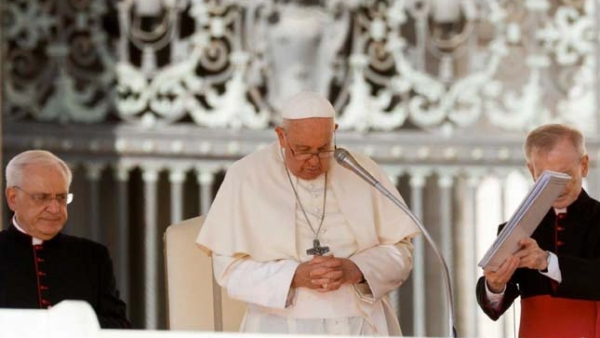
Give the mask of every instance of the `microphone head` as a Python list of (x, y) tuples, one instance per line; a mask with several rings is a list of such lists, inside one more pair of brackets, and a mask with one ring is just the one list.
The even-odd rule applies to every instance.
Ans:
[(370, 184), (376, 186), (380, 183), (366, 170), (359, 164), (349, 151), (342, 148), (338, 148), (334, 151), (334, 155), (338, 163), (345, 168), (353, 172), (360, 177)]
[(343, 165), (351, 155), (346, 149), (342, 148), (337, 148), (334, 152), (334, 156), (336, 160), (338, 163)]
[(337, 162), (344, 167), (350, 170), (355, 171), (357, 166), (359, 166), (355, 159), (354, 158), (350, 153), (350, 152), (343, 148), (337, 148), (334, 152), (334, 156)]

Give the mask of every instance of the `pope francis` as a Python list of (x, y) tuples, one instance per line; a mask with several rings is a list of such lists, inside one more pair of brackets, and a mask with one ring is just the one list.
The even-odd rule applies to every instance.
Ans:
[[(205, 220), (197, 240), (198, 245), (213, 258), (215, 279), (232, 297), (248, 303), (248, 309), (240, 329), (246, 332), (312, 334), (372, 335), (401, 335), (398, 319), (388, 300), (388, 293), (402, 285), (412, 270), (412, 238), (420, 232), (409, 217), (364, 181), (332, 160), (334, 148), (335, 110), (326, 99), (312, 92), (301, 92), (292, 97), (282, 108), (282, 125), (275, 128), (278, 141), (243, 158), (230, 167)], [(385, 172), (369, 158), (353, 153), (358, 162), (391, 191), (401, 198)]]

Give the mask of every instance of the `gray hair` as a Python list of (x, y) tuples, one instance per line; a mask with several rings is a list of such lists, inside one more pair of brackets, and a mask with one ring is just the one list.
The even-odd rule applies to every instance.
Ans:
[(539, 127), (530, 132), (527, 137), (524, 148), (525, 155), (528, 162), (530, 162), (534, 151), (536, 152), (547, 153), (552, 150), (557, 143), (566, 138), (572, 143), (576, 150), (579, 157), (586, 155), (586, 151), (584, 137), (580, 131), (570, 126), (562, 124), (548, 124)]
[(69, 167), (64, 161), (48, 151), (42, 150), (29, 150), (19, 154), (10, 160), (6, 168), (6, 181), (7, 187), (18, 186), (23, 183), (23, 169), (28, 165), (35, 165), (56, 166), (62, 170), (66, 178), (67, 178), (68, 186), (70, 186), (72, 179), (72, 173)]

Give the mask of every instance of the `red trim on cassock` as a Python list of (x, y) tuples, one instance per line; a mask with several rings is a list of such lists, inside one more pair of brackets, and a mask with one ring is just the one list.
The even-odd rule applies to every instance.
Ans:
[(600, 302), (553, 297), (545, 295), (526, 298), (521, 300), (521, 314), (519, 338), (600, 338)]
[(38, 295), (38, 300), (40, 308), (45, 308), (42, 299), (40, 283), (40, 270), (38, 264), (38, 262), (37, 251), (41, 249), (41, 246), (37, 245), (32, 245), (32, 247), (34, 258), (34, 263), (36, 274), (37, 291)]

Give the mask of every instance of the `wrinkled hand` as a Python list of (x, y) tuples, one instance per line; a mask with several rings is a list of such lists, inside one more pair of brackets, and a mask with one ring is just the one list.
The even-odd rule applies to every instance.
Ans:
[(494, 293), (499, 293), (503, 291), (506, 285), (518, 267), (519, 267), (520, 259), (513, 255), (511, 255), (504, 261), (498, 269), (494, 271), (490, 268), (484, 269), (484, 275), (488, 288)]
[(331, 256), (315, 256), (312, 260), (300, 264), (297, 269), (292, 282), (292, 287), (304, 287), (317, 290), (321, 292), (326, 292), (339, 289), (344, 284), (349, 284), (358, 283), (363, 277), (362, 273), (358, 268), (355, 263), (348, 259)]
[(520, 241), (521, 249), (513, 255), (520, 259), (519, 266), (521, 268), (527, 268), (531, 269), (544, 270), (547, 268), (548, 264), (547, 265), (548, 252), (541, 249), (535, 240), (531, 238), (525, 238)]
[(494, 271), (490, 269), (484, 269), (484, 274), (488, 288), (495, 293), (500, 293), (511, 278), (517, 268), (525, 268), (541, 270), (545, 270), (547, 267), (548, 252), (541, 249), (533, 238), (527, 238), (520, 240), (519, 244), (521, 247), (517, 252), (504, 261), (498, 270)]
[(312, 283), (311, 281), (312, 279), (310, 275), (314, 267), (310, 265), (310, 261), (308, 261), (300, 264), (297, 268), (294, 275), (292, 280), (291, 287), (296, 288), (304, 287), (308, 288), (315, 289), (319, 288), (319, 286)]

